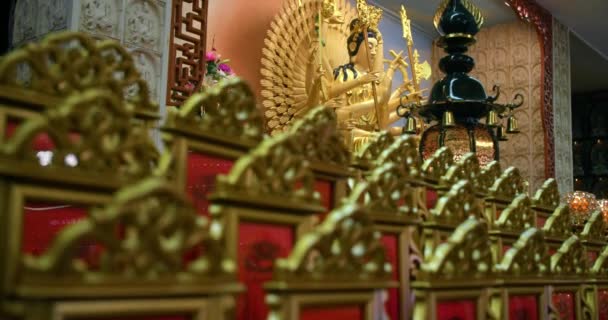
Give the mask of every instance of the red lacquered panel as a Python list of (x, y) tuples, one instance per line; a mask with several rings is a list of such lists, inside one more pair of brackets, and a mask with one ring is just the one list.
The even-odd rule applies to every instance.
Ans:
[(538, 297), (533, 295), (528, 295), (524, 296), (509, 296), (509, 319), (514, 320), (535, 320), (539, 319), (538, 308)]
[(608, 290), (598, 290), (598, 307), (599, 320), (608, 320)]
[(472, 300), (451, 300), (449, 301), (439, 301), (437, 304), (437, 319), (447, 319), (472, 320), (476, 320), (476, 301)]
[(575, 299), (575, 294), (571, 292), (554, 292), (552, 298), (553, 304), (559, 313), (562, 320), (576, 320)]
[(332, 320), (356, 320), (358, 319), (363, 320), (363, 309), (359, 306), (332, 306), (330, 307), (308, 307), (301, 310), (300, 316), (300, 320), (319, 320), (323, 319)]
[(208, 197), (215, 189), (216, 177), (221, 174), (225, 174), (229, 173), (235, 161), (219, 157), (200, 154), (201, 153), (189, 152), (187, 162), (187, 183), (186, 187), (187, 193), (191, 198), (197, 211), (204, 216), (208, 215), (208, 210), (209, 202)]
[(239, 297), (237, 304), (237, 319), (242, 320), (266, 320), (268, 313), (268, 309), (265, 302), (265, 293), (263, 289), (263, 283), (272, 279), (272, 274), (274, 261), (279, 258), (288, 256), (291, 252), (295, 238), (293, 228), (289, 226), (280, 226), (271, 224), (249, 223), (239, 223), (239, 232), (238, 262), (239, 270), (239, 279), (246, 287), (247, 292)]
[(438, 198), (437, 192), (433, 189), (427, 188), (426, 197), (426, 204), (428, 209), (431, 209), (435, 207), (437, 200), (437, 196)]
[(321, 179), (317, 179), (315, 182), (315, 190), (320, 194), (321, 200), (321, 205), (325, 208), (327, 213), (333, 209), (334, 199), (334, 182), (332, 181)]
[(539, 216), (537, 216), (537, 228), (541, 228), (545, 225), (547, 218)]
[[(398, 236), (393, 234), (384, 234), (381, 239), (386, 253), (386, 257), (388, 261), (392, 267), (392, 279), (399, 282), (399, 272), (401, 267), (399, 264), (399, 259)], [(391, 320), (392, 319), (399, 319), (399, 305), (400, 297), (398, 288), (392, 288), (388, 290), (388, 299), (385, 304), (385, 309)]]
[[(50, 203), (27, 203), (24, 209), (23, 221), (22, 248), (22, 252), (37, 255), (43, 254), (48, 248), (55, 236), (64, 228), (75, 223), (86, 216), (87, 210), (81, 207), (62, 204)], [(82, 250), (88, 250), (88, 247), (83, 247)]]

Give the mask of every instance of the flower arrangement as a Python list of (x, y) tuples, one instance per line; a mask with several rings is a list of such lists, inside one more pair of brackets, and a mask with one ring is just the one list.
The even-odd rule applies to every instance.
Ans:
[(211, 51), (207, 52), (205, 57), (206, 61), (206, 72), (204, 80), (204, 86), (212, 86), (218, 83), (220, 80), (234, 76), (234, 73), (229, 65), (229, 60), (222, 60), (220, 55), (214, 47)]

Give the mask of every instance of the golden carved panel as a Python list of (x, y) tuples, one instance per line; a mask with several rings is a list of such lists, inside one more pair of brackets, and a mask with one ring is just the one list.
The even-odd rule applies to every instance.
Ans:
[(516, 196), (520, 194), (527, 193), (527, 184), (522, 178), (518, 169), (514, 167), (510, 167), (503, 172), (499, 178), (495, 182), (490, 189), (488, 193), (489, 196), (494, 199), (511, 202)]
[(418, 144), (415, 137), (404, 135), (399, 137), (386, 149), (382, 152), (377, 160), (376, 165), (379, 166), (386, 163), (393, 163), (399, 166), (402, 166), (405, 171), (406, 169), (406, 176), (410, 178), (416, 179), (420, 178), (421, 171), (420, 164), (421, 166), (418, 150), (417, 148)]
[(502, 261), (496, 267), (497, 271), (507, 278), (513, 276), (518, 277), (541, 277), (547, 275), (550, 271), (550, 258), (548, 248), (545, 243), (543, 232), (535, 228), (531, 228), (524, 231), (515, 243), (505, 254)]
[(580, 235), (580, 239), (597, 242), (606, 242), (606, 229), (603, 215), (601, 210), (596, 210), (598, 211), (593, 212), (589, 220), (585, 224), (583, 230)]
[(562, 238), (564, 239), (568, 237), (572, 234), (572, 224), (570, 215), (569, 210), (567, 205), (560, 205), (552, 214), (542, 227), (546, 237)]
[(560, 194), (558, 190), (558, 186), (555, 179), (552, 178), (545, 181), (541, 187), (537, 190), (532, 199), (533, 205), (537, 207), (545, 209), (549, 211), (555, 210), (560, 203)]
[(499, 161), (493, 161), (489, 163), (482, 169), (478, 181), (478, 187), (482, 190), (486, 190), (485, 192), (492, 187), (495, 182), (500, 176), (502, 172)]
[(458, 225), (467, 220), (467, 218), (471, 216), (481, 218), (482, 216), (482, 209), (477, 200), (471, 183), (466, 180), (461, 180), (453, 185), (451, 189), (445, 195), (440, 198), (428, 218), (429, 221), (450, 225)]
[(422, 172), (425, 179), (435, 182), (439, 182), (442, 176), (445, 175), (454, 162), (454, 157), (450, 149), (446, 147), (442, 147), (435, 152), (431, 157), (424, 161), (422, 168)]
[(596, 260), (591, 270), (592, 274), (597, 277), (608, 278), (608, 246), (605, 246), (602, 252)]
[(502, 211), (499, 218), (495, 224), (496, 228), (502, 231), (521, 232), (536, 225), (536, 214), (531, 208), (531, 202), (529, 198), (526, 194), (519, 194), (506, 209)]
[(383, 151), (387, 149), (395, 142), (395, 138), (389, 133), (384, 131), (375, 135), (360, 151), (356, 151), (354, 155), (354, 159), (356, 163), (363, 165), (370, 165), (379, 158)]
[(573, 235), (566, 240), (555, 254), (551, 258), (551, 270), (554, 276), (574, 276), (583, 277), (587, 272), (587, 258), (584, 246), (578, 237)]
[(467, 153), (461, 157), (458, 161), (449, 168), (445, 175), (440, 178), (440, 185), (448, 188), (460, 180), (468, 180), (476, 191), (485, 193), (486, 190), (480, 189), (479, 181), (481, 173), (479, 162), (476, 155), (473, 153)]

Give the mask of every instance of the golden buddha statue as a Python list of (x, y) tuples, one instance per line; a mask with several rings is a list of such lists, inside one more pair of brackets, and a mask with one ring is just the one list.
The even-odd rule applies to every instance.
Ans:
[[(399, 119), (396, 110), (399, 105), (411, 101), (420, 101), (421, 97), (416, 82), (409, 80), (406, 63), (401, 53), (394, 53), (391, 60), (384, 59), (383, 39), (378, 27), (382, 14), (382, 10), (366, 4), (365, 0), (357, 0), (357, 8), (352, 8), (347, 0), (292, 0), (287, 2), (272, 24), (265, 42), (266, 46), (263, 51), (262, 68), (263, 103), (268, 128), (271, 134), (282, 132), (295, 120), (317, 105), (324, 105), (335, 109), (340, 128), (344, 134), (346, 144), (352, 152), (360, 149), (368, 140), (382, 130), (387, 130), (396, 135), (401, 134), (403, 129), (389, 126)], [(401, 71), (404, 81), (395, 90), (391, 91), (395, 71)]]

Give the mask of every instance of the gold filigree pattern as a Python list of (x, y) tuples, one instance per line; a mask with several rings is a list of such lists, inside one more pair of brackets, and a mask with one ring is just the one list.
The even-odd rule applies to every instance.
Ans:
[[(111, 40), (96, 40), (82, 33), (70, 32), (51, 33), (38, 44), (30, 43), (25, 46), (10, 53), (0, 59), (0, 85), (12, 88), (19, 94), (26, 97), (32, 95), (32, 90), (41, 100), (46, 96), (61, 98), (93, 88), (100, 89), (105, 89), (125, 98), (125, 103), (122, 107), (140, 117), (147, 118), (158, 118), (158, 105), (151, 100), (148, 86), (135, 67), (132, 56), (118, 42)], [(19, 76), (19, 70), (25, 70)]]
[(342, 142), (343, 140), (338, 131), (337, 126), (338, 126), (335, 114), (331, 109), (321, 106), (310, 111), (306, 116), (295, 123), (290, 130), (294, 134), (302, 135), (304, 144), (302, 146), (303, 152), (309, 160), (345, 166), (349, 165), (350, 156), (349, 152)]
[(484, 191), (479, 188), (478, 182), (481, 173), (480, 168), (479, 162), (476, 155), (473, 153), (467, 153), (465, 155), (449, 168), (445, 175), (440, 178), (440, 185), (444, 187), (449, 187), (461, 180), (468, 180), (472, 185), (475, 190)]
[(395, 141), (394, 137), (385, 131), (379, 133), (368, 143), (359, 151), (355, 153), (355, 160), (362, 163), (372, 163), (378, 159), (382, 153), (389, 148)]
[[(70, 277), (93, 279), (101, 282), (104, 278), (151, 281), (168, 278), (178, 282), (189, 282), (204, 276), (217, 276), (235, 274), (235, 263), (224, 257), (223, 226), (216, 221), (211, 222), (199, 215), (189, 201), (162, 178), (153, 177), (144, 180), (118, 192), (112, 202), (104, 208), (93, 209), (87, 217), (66, 228), (59, 233), (48, 250), (41, 256), (24, 255), (23, 263), (30, 277), (47, 277), (51, 279), (72, 278)], [(78, 257), (78, 250), (83, 241), (99, 245), (102, 251), (98, 266), (93, 266)], [(205, 254), (188, 263), (183, 263), (186, 252), (203, 245)], [(25, 282), (32, 278), (24, 276)], [(124, 235), (118, 237), (118, 232)]]
[(292, 134), (283, 134), (264, 141), (247, 155), (238, 160), (228, 175), (220, 175), (217, 179), (217, 189), (219, 193), (230, 195), (246, 195), (251, 198), (266, 196), (275, 199), (284, 199), (297, 202), (318, 203), (320, 197), (314, 190), (314, 177), (310, 168), (310, 163), (301, 155), (303, 137)]
[(230, 140), (238, 140), (257, 144), (263, 137), (263, 119), (256, 105), (255, 97), (248, 85), (238, 78), (233, 78), (225, 80), (203, 92), (192, 95), (182, 106), (178, 111), (169, 112), (165, 127), (188, 132), (194, 134), (201, 132), (208, 133)]
[(560, 205), (553, 213), (545, 223), (546, 224), (542, 227), (546, 237), (562, 238), (564, 239), (572, 235), (572, 228), (571, 219), (569, 214), (569, 210), (567, 205)]
[(431, 280), (472, 279), (486, 278), (492, 275), (493, 260), (488, 237), (486, 224), (474, 218), (470, 218), (461, 224), (449, 238), (446, 243), (439, 245), (428, 262), (422, 264), (422, 277)]
[(310, 233), (306, 234), (298, 241), (289, 257), (276, 260), (274, 276), (274, 280), (283, 281), (342, 281), (350, 283), (360, 280), (385, 280), (390, 279), (391, 271), (391, 265), (387, 262), (384, 249), (380, 241), (380, 233), (375, 231), (366, 211), (353, 204), (346, 204), (330, 213), (326, 219)]
[(406, 135), (403, 135), (398, 138), (385, 150), (381, 153), (377, 160), (376, 165), (379, 166), (386, 163), (393, 163), (404, 168), (407, 172), (409, 177), (416, 179), (420, 177), (420, 159), (417, 147), (417, 142), (415, 137)]
[(605, 228), (606, 229), (603, 215), (601, 210), (597, 210), (592, 214), (590, 218), (586, 223), (583, 230), (580, 235), (580, 238), (584, 240), (597, 241), (606, 242)]
[(592, 274), (605, 278), (608, 277), (608, 246), (605, 246), (602, 252), (596, 260), (591, 270)]
[(551, 270), (554, 276), (584, 276), (587, 272), (587, 258), (584, 246), (578, 237), (573, 235), (566, 240), (558, 250), (551, 258)]
[(436, 151), (433, 155), (424, 162), (422, 166), (422, 172), (425, 179), (431, 180), (435, 182), (439, 182), (442, 176), (445, 175), (454, 162), (454, 157), (452, 151), (447, 147), (442, 147)]
[(510, 167), (503, 172), (499, 179), (495, 181), (495, 182), (489, 190), (489, 195), (491, 198), (498, 199), (505, 201), (510, 201), (520, 194), (526, 193), (526, 182), (522, 178), (519, 170), (514, 167)]
[(431, 214), (429, 217), (429, 221), (452, 225), (458, 225), (471, 216), (476, 217), (482, 217), (482, 212), (481, 208), (477, 202), (471, 183), (466, 180), (461, 180), (454, 185), (447, 194), (443, 196), (439, 199), (435, 208), (431, 210)]
[(560, 196), (557, 183), (555, 179), (552, 178), (545, 181), (540, 189), (537, 190), (532, 200), (534, 206), (549, 210), (555, 210), (560, 203)]
[(527, 277), (525, 276), (536, 277), (541, 277), (546, 275), (550, 270), (550, 258), (543, 234), (541, 230), (535, 228), (531, 228), (525, 231), (514, 244), (505, 254), (502, 261), (496, 267), (497, 271), (504, 276)]
[(520, 194), (506, 209), (501, 212), (500, 216), (495, 225), (499, 230), (515, 232), (521, 232), (536, 225), (536, 219), (535, 213), (531, 208), (531, 202), (529, 198), (526, 194)]
[(409, 175), (405, 168), (394, 163), (387, 163), (374, 170), (365, 182), (357, 184), (349, 197), (351, 202), (364, 204), (366, 209), (372, 213), (386, 213), (394, 215), (403, 215), (413, 217), (418, 213), (418, 209), (414, 203), (415, 190), (413, 189), (409, 180)]
[[(103, 175), (132, 178), (143, 178), (151, 173), (154, 164), (158, 159), (158, 151), (149, 138), (145, 128), (132, 125), (131, 114), (123, 108), (119, 99), (110, 91), (98, 89), (90, 89), (85, 92), (69, 96), (61, 106), (47, 110), (42, 116), (33, 118), (20, 125), (15, 134), (0, 150), (0, 155), (16, 160), (39, 163), (49, 169), (61, 167), (90, 173), (94, 171), (96, 176)], [(44, 152), (50, 152), (52, 156), (50, 160), (43, 162), (37, 158), (38, 153), (33, 147), (33, 141), (41, 135), (47, 135), (53, 144), (52, 149)]]
[(493, 161), (489, 163), (482, 169), (478, 179), (478, 186), (479, 190), (485, 192), (492, 187), (495, 182), (500, 176), (502, 172), (499, 161)]

